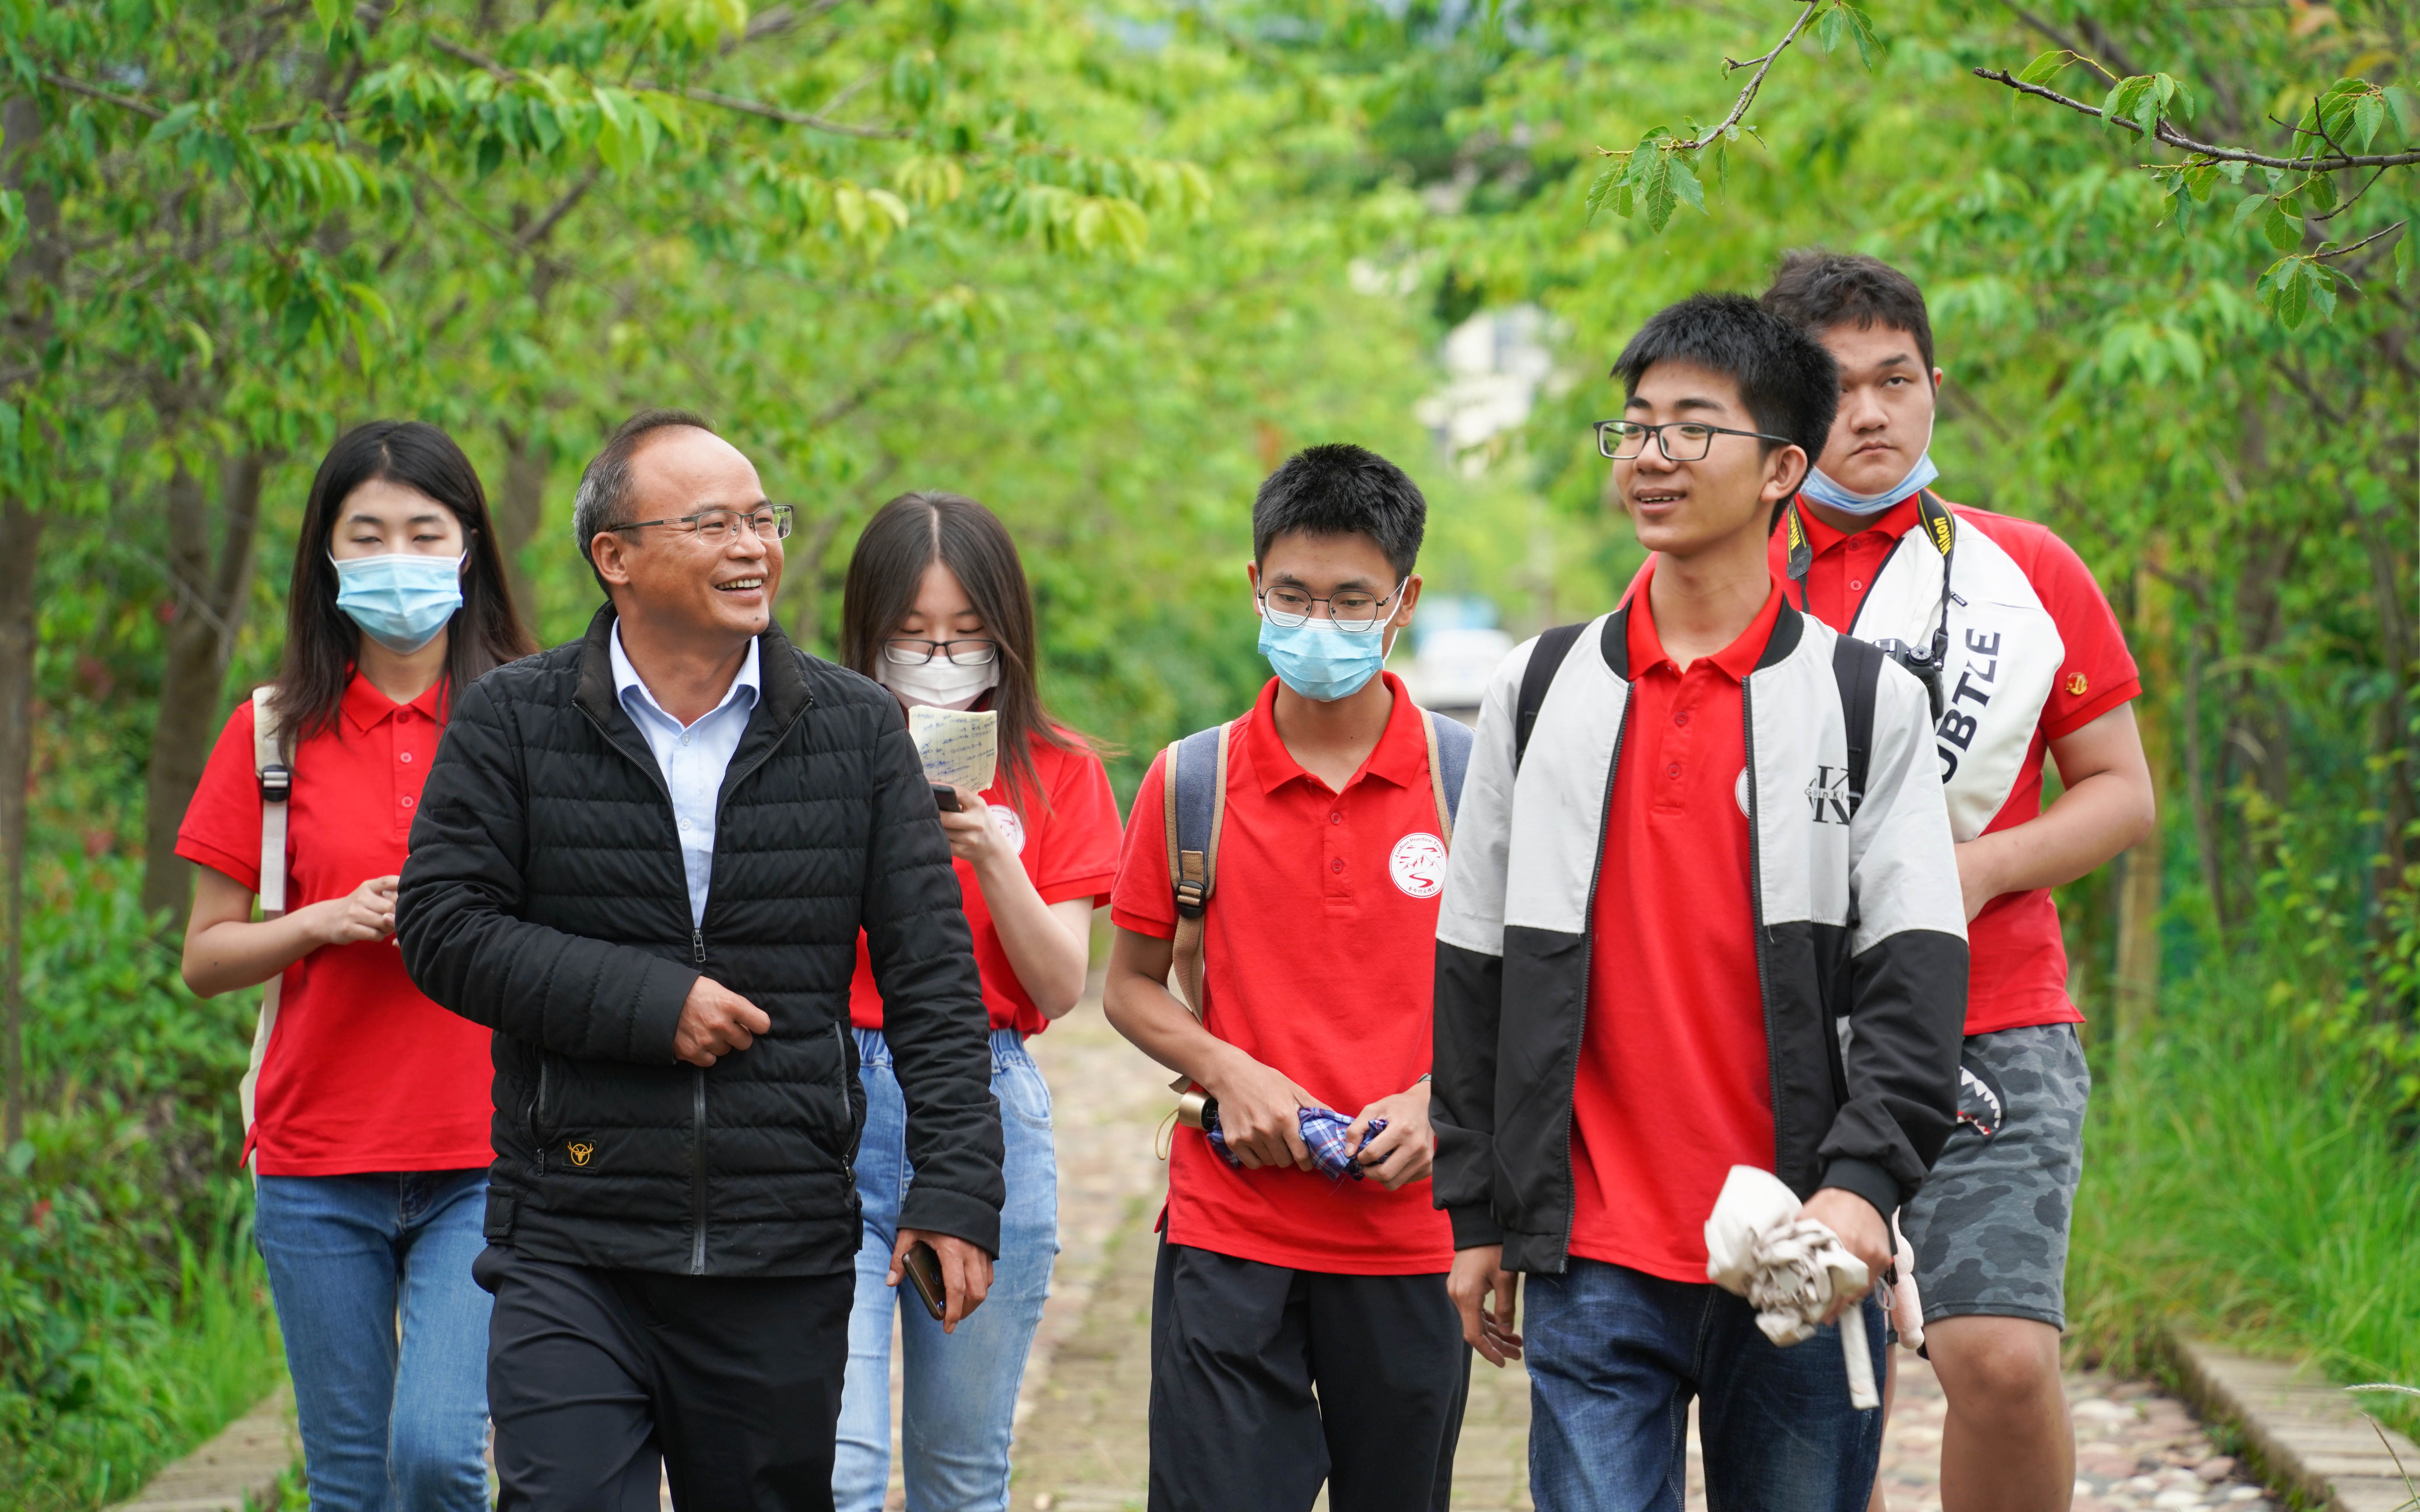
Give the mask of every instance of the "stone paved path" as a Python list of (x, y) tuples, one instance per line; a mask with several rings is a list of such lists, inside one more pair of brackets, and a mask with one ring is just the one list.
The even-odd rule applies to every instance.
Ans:
[[(1055, 1092), (1064, 1248), (1021, 1406), (1012, 1506), (1040, 1512), (1115, 1512), (1142, 1506), (1147, 1472), (1148, 1322), (1157, 1197), (1165, 1174), (1151, 1147), (1155, 1122), (1170, 1104), (1163, 1074), (1118, 1038), (1089, 1001), (1032, 1045)], [(2075, 1512), (2223, 1506), (2265, 1512), (2278, 1505), (2217, 1452), (2183, 1404), (2149, 1386), (2080, 1372), (2068, 1381), (2080, 1443)], [(1517, 1365), (1499, 1371), (1476, 1364), (1473, 1391), (1457, 1460), (1453, 1503), (1459, 1508), (1527, 1509), (1528, 1381)], [(1900, 1386), (1881, 1477), (1892, 1512), (1940, 1512), (1935, 1473), (1945, 1405), (1929, 1365), (1902, 1352)], [(1704, 1508), (1692, 1433), (1691, 1512)]]

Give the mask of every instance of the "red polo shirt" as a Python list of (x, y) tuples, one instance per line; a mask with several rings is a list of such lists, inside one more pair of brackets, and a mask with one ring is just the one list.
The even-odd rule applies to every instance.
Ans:
[[(1029, 745), (1045, 802), (1010, 795), (1006, 768), (981, 795), (1018, 853), (1021, 863), (1046, 905), (1078, 899), (1107, 903), (1119, 860), (1121, 826), (1113, 794), (1102, 760), (1088, 748), (1066, 749), (1036, 738)], [(970, 862), (954, 860), (992, 1029), (1015, 1028), (1028, 1037), (1048, 1026), (1008, 959)], [(861, 932), (851, 992), (851, 1021), (858, 1028), (879, 1029), (883, 1025), (883, 1006)]]
[(1702, 1228), (1732, 1165), (1773, 1168), (1774, 1134), (1762, 998), (1755, 956), (1742, 684), (1762, 655), (1783, 604), (1776, 581), (1758, 614), (1730, 646), (1682, 670), (1663, 649), (1649, 605), (1652, 561), (1631, 592), (1627, 628), (1632, 684), (1590, 925), (1589, 1001), (1575, 1088), (1572, 1153), (1575, 1191), (1571, 1253), (1676, 1281), (1704, 1283), (1708, 1257)]
[[(2063, 662), (2009, 797), (1983, 831), (1991, 834), (2026, 822), (2042, 812), (2042, 768), (2048, 744), (2081, 728), (2142, 692), (2137, 669), (2104, 594), (2076, 553), (2045, 526), (2030, 521), (1952, 503), (1957, 519), (1991, 538), (2019, 564), (2065, 645)], [(1968, 924), (1971, 968), (1966, 1033), (1973, 1035), (2010, 1028), (2083, 1020), (2066, 989), (2069, 966), (2053, 893), (2047, 888), (2001, 895)], [(1811, 612), (1836, 629), (1849, 626), (1879, 570), (1900, 538), (1919, 518), (1913, 494), (1854, 534), (1838, 532), (1807, 509), (1801, 513), (1814, 556), (1806, 584)], [(1772, 547), (1774, 571), (1785, 570), (1786, 532), (1776, 532)]]
[[(284, 973), (281, 1010), (257, 1085), (253, 1139), (261, 1176), (307, 1176), (481, 1167), (489, 1164), (490, 1032), (437, 1006), (412, 985), (390, 939), (317, 949)], [(336, 726), (300, 744), (293, 754), (287, 868), (288, 911), (349, 894), (367, 879), (399, 873), (408, 853), (408, 832), (442, 732), (443, 704), (438, 687), (400, 707), (358, 675), (345, 692)], [(177, 854), (257, 890), (262, 810), (254, 765), (254, 714), (249, 699), (237, 706), (211, 754), (178, 832)]]
[[(1433, 948), (1444, 859), (1421, 716), (1398, 677), (1383, 673), (1394, 704), (1380, 741), (1340, 795), (1304, 770), (1274, 730), (1275, 679), (1233, 730), (1216, 888), (1204, 919), (1204, 1021), (1210, 1032), (1285, 1074), (1328, 1107), (1350, 1116), (1379, 1098), (1408, 1089), (1432, 1065)], [(1274, 1265), (1329, 1273), (1405, 1274), (1448, 1272), (1453, 1260), (1450, 1229), (1424, 1180), (1390, 1193), (1373, 1180), (1338, 1181), (1292, 1168), (1243, 1170), (1225, 1165), (1201, 1132), (1179, 1127), (1171, 1155), (1166, 1225), (1170, 1242)], [(1120, 928), (1164, 940), (1176, 933), (1166, 845), (1163, 757), (1153, 765), (1137, 796), (1111, 901), (1111, 921)]]

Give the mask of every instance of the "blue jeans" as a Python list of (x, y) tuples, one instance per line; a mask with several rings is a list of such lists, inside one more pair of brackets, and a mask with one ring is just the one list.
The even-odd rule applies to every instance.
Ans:
[(472, 1261), (482, 1250), (488, 1172), (474, 1169), (313, 1177), (261, 1177), (257, 1184), (254, 1235), (267, 1266), (291, 1376), (314, 1512), (486, 1512), (486, 1374), (490, 1298), (472, 1280)]
[(890, 1356), (894, 1311), (899, 1319), (905, 1354), (902, 1440), (907, 1504), (920, 1512), (1003, 1512), (1008, 1504), (1012, 1427), (1019, 1384), (1047, 1291), (1057, 1242), (1056, 1173), (1049, 1090), (1016, 1030), (992, 1031), (993, 1089), (1001, 1110), (1006, 1193), (999, 1257), (987, 1300), (950, 1335), (928, 1314), (910, 1286), (885, 1287), (902, 1200), (913, 1177), (905, 1149), (906, 1113), (888, 1044), (880, 1031), (856, 1030), (867, 1097), (867, 1119), (855, 1164), (863, 1223), (833, 1480), (837, 1512), (877, 1512), (884, 1504), (891, 1448)]
[[(1746, 1302), (1712, 1285), (1667, 1281), (1631, 1269), (1573, 1257), (1564, 1275), (1527, 1275), (1522, 1325), (1533, 1394), (1528, 1465), (1537, 1512), (1680, 1512), (1683, 1504), (1688, 1399), (1698, 1396), (1708, 1505), (1714, 1512), (1854, 1512), (1866, 1505), (1878, 1466), (1883, 1413), (1850, 1406), (1838, 1329), (1829, 1325), (1795, 1347), (1776, 1347), (1760, 1330)], [(1884, 1314), (1871, 1298), (1863, 1304), (1876, 1381), (1884, 1373)]]

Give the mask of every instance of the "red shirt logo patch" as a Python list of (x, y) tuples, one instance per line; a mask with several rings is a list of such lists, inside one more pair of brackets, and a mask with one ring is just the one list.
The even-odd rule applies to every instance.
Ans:
[(2081, 672), (2076, 672), (2068, 677), (2065, 684), (2065, 689), (2071, 697), (2083, 697), (2086, 692), (2089, 686), (2086, 676)]
[(1447, 865), (1447, 850), (1442, 841), (1433, 834), (1415, 832), (1399, 841), (1389, 856), (1389, 875), (1398, 888), (1411, 898), (1423, 900), (1436, 897), (1441, 890)]

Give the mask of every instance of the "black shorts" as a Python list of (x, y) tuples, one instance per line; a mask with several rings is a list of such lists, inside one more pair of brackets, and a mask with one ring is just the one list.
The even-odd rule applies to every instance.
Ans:
[(1308, 1512), (1326, 1481), (1332, 1512), (1442, 1512), (1449, 1504), (1453, 1455), (1467, 1395), (1470, 1354), (1442, 1274), (1356, 1275), (1292, 1270), (1162, 1241), (1155, 1281), (1152, 1329), (1150, 1512)]

